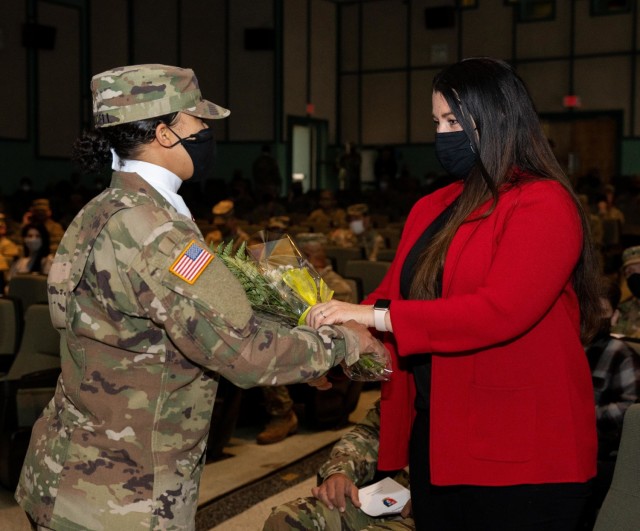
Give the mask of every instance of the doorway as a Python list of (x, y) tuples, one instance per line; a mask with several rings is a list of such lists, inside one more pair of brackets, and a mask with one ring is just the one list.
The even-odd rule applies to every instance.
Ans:
[(599, 176), (603, 183), (607, 183), (620, 173), (621, 143), (623, 123), (623, 112), (619, 111), (587, 112), (583, 113), (574, 111), (569, 113), (545, 114), (540, 117), (543, 129), (561, 166), (575, 187), (579, 179), (587, 176), (594, 177)]
[(303, 193), (328, 187), (329, 175), (327, 162), (325, 158), (327, 153), (328, 139), (328, 121), (310, 118), (288, 116), (288, 136), (290, 140), (288, 158), (288, 188), (295, 182), (301, 182)]

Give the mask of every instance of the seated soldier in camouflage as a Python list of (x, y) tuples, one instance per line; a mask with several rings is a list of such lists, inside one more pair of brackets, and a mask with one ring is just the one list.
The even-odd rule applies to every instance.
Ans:
[[(358, 488), (376, 479), (378, 452), (380, 419), (379, 400), (375, 405), (355, 428), (341, 438), (332, 449), (329, 459), (320, 467), (319, 474), (323, 481), (321, 485), (312, 489), (313, 497), (301, 498), (276, 507), (272, 511), (264, 526), (264, 531), (291, 531), (299, 529), (357, 531), (361, 530), (414, 531), (415, 525), (411, 516), (411, 501), (407, 504), (400, 515), (385, 517), (371, 517), (359, 509)], [(408, 474), (403, 470), (394, 475), (394, 479), (408, 488)]]
[(619, 315), (617, 320), (612, 329), (612, 333), (620, 334), (629, 338), (640, 339), (640, 246), (634, 246), (625, 249), (622, 255), (622, 272), (631, 296), (624, 300), (618, 307)]
[(208, 120), (227, 117), (229, 111), (203, 99), (192, 70), (160, 65), (143, 65), (118, 68), (95, 76), (92, 81), (95, 128), (76, 143), (76, 157), (87, 171), (112, 162), (112, 184), (79, 212), (62, 239), (50, 273), (48, 289), (52, 321), (61, 334), (61, 374), (54, 397), (35, 424), (15, 497), (38, 529), (194, 530), (200, 477), (219, 374), (241, 387), (311, 381), (324, 388), (323, 374), (336, 364), (356, 362), (360, 351), (383, 348), (363, 327), (351, 326), (289, 329), (254, 315), (241, 285), (208, 249), (182, 198), (176, 193), (182, 181), (209, 175), (215, 146)]

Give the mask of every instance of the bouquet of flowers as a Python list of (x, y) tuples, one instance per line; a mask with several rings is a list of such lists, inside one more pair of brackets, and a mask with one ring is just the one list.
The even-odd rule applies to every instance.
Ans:
[[(279, 234), (276, 239), (269, 239), (269, 234), (263, 231), (253, 237), (260, 242), (248, 245), (242, 244), (236, 253), (232, 253), (232, 243), (220, 244), (214, 252), (241, 283), (254, 310), (259, 313), (268, 314), (271, 318), (291, 327), (304, 325), (307, 313), (314, 304), (331, 300), (333, 292), (302, 254), (289, 236)], [(391, 372), (388, 356), (381, 357), (373, 353), (362, 353), (358, 362), (348, 367), (343, 366), (344, 372), (350, 379), (360, 381), (375, 381), (388, 380)]]

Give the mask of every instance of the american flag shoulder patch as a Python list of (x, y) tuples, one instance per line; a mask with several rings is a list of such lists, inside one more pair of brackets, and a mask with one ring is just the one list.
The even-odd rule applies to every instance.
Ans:
[(213, 259), (214, 255), (204, 247), (198, 244), (195, 240), (191, 241), (180, 254), (169, 270), (169, 271), (190, 284), (194, 284), (197, 279)]

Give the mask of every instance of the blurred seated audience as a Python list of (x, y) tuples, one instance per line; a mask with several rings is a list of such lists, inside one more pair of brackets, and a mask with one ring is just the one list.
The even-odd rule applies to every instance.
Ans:
[(25, 212), (28, 211), (32, 203), (38, 196), (37, 192), (34, 189), (32, 179), (26, 175), (20, 178), (18, 187), (11, 197), (11, 200), (9, 205), (11, 217), (16, 220), (21, 220)]
[(20, 256), (20, 247), (7, 236), (7, 231), (8, 227), (7, 222), (7, 218), (4, 213), (0, 212), (0, 294), (3, 292), (10, 269), (13, 263)]
[(253, 210), (253, 212), (249, 215), (248, 220), (255, 224), (262, 225), (266, 225), (270, 218), (274, 217), (287, 215), (287, 212), (283, 204), (280, 203), (277, 197), (270, 192), (265, 192), (258, 197), (261, 197), (257, 205)]
[(640, 175), (634, 175), (621, 178), (618, 185), (619, 192), (616, 197), (615, 204), (622, 212), (624, 216), (624, 233), (630, 235), (625, 246), (638, 245), (640, 236)]
[(602, 190), (597, 199), (597, 215), (603, 220), (617, 221), (621, 226), (624, 225), (625, 220), (623, 212), (614, 204), (615, 196), (615, 186), (608, 184), (603, 186)]
[(289, 216), (272, 216), (268, 221), (265, 228), (273, 235), (282, 235), (287, 234), (290, 224), (290, 220)]
[(622, 272), (631, 296), (619, 304), (619, 317), (616, 323), (612, 328), (613, 333), (622, 335), (631, 338), (640, 338), (640, 245), (627, 248), (623, 251), (622, 258)]
[(319, 207), (310, 213), (306, 221), (310, 225), (318, 232), (318, 227), (324, 227), (331, 228), (344, 227), (346, 224), (346, 213), (344, 209), (338, 207), (336, 198), (333, 191), (326, 189), (320, 191), (318, 202)]
[(58, 246), (64, 234), (64, 229), (61, 224), (53, 220), (49, 200), (45, 198), (40, 198), (33, 201), (29, 210), (23, 215), (23, 226), (30, 224), (39, 224), (44, 226), (48, 232), (51, 249), (51, 253), (55, 254)]
[(244, 231), (239, 228), (238, 220), (235, 215), (233, 200), (224, 200), (219, 202), (212, 208), (214, 229), (205, 235), (205, 241), (210, 247), (215, 248), (223, 242), (227, 243), (233, 241), (232, 248), (233, 252), (237, 251), (241, 245), (249, 240), (249, 236)]
[[(356, 530), (415, 531), (415, 524), (410, 515), (411, 507), (409, 502), (399, 515), (395, 514), (387, 517), (371, 517), (362, 511), (358, 493), (358, 488), (380, 479), (377, 469), (380, 427), (380, 406), (378, 400), (365, 418), (335, 444), (327, 461), (321, 465), (318, 475), (322, 483), (312, 489), (313, 496), (297, 499), (273, 508), (264, 526), (264, 531), (290, 531), (295, 529), (316, 530)], [(409, 481), (408, 473), (402, 469), (391, 476), (403, 486), (408, 487)]]
[(329, 238), (330, 243), (339, 247), (361, 247), (364, 251), (364, 255), (369, 261), (377, 261), (378, 252), (386, 247), (385, 241), (384, 237), (373, 228), (367, 204), (361, 203), (352, 205), (347, 208), (347, 215), (348, 227), (341, 227), (336, 229), (330, 233)]
[(253, 161), (252, 168), (252, 172), (253, 182), (256, 193), (260, 196), (267, 194), (277, 197), (281, 194), (282, 179), (278, 163), (271, 153), (271, 148), (268, 144), (264, 144), (258, 157)]
[(594, 213), (591, 204), (591, 198), (586, 194), (579, 194), (578, 197), (587, 216), (589, 221), (592, 240), (595, 248), (597, 252), (600, 266), (600, 271), (603, 272), (604, 268), (604, 257), (602, 251), (604, 243), (604, 228), (602, 219), (598, 215)]
[(49, 273), (53, 260), (53, 255), (51, 254), (49, 234), (44, 225), (35, 223), (29, 223), (22, 228), (23, 250), (23, 256), (14, 261), (9, 271), (8, 280), (14, 275), (24, 273), (36, 273), (46, 275)]
[(233, 174), (229, 187), (231, 196), (230, 198), (234, 204), (234, 210), (235, 214), (238, 219), (246, 220), (250, 219), (252, 213), (256, 206), (255, 200), (251, 193), (251, 185), (250, 181), (243, 177), (242, 170), (236, 169)]
[(286, 211), (296, 219), (296, 222), (306, 220), (310, 212), (312, 212), (314, 207), (314, 203), (309, 193), (304, 193), (302, 181), (293, 181), (289, 189), (286, 199)]

